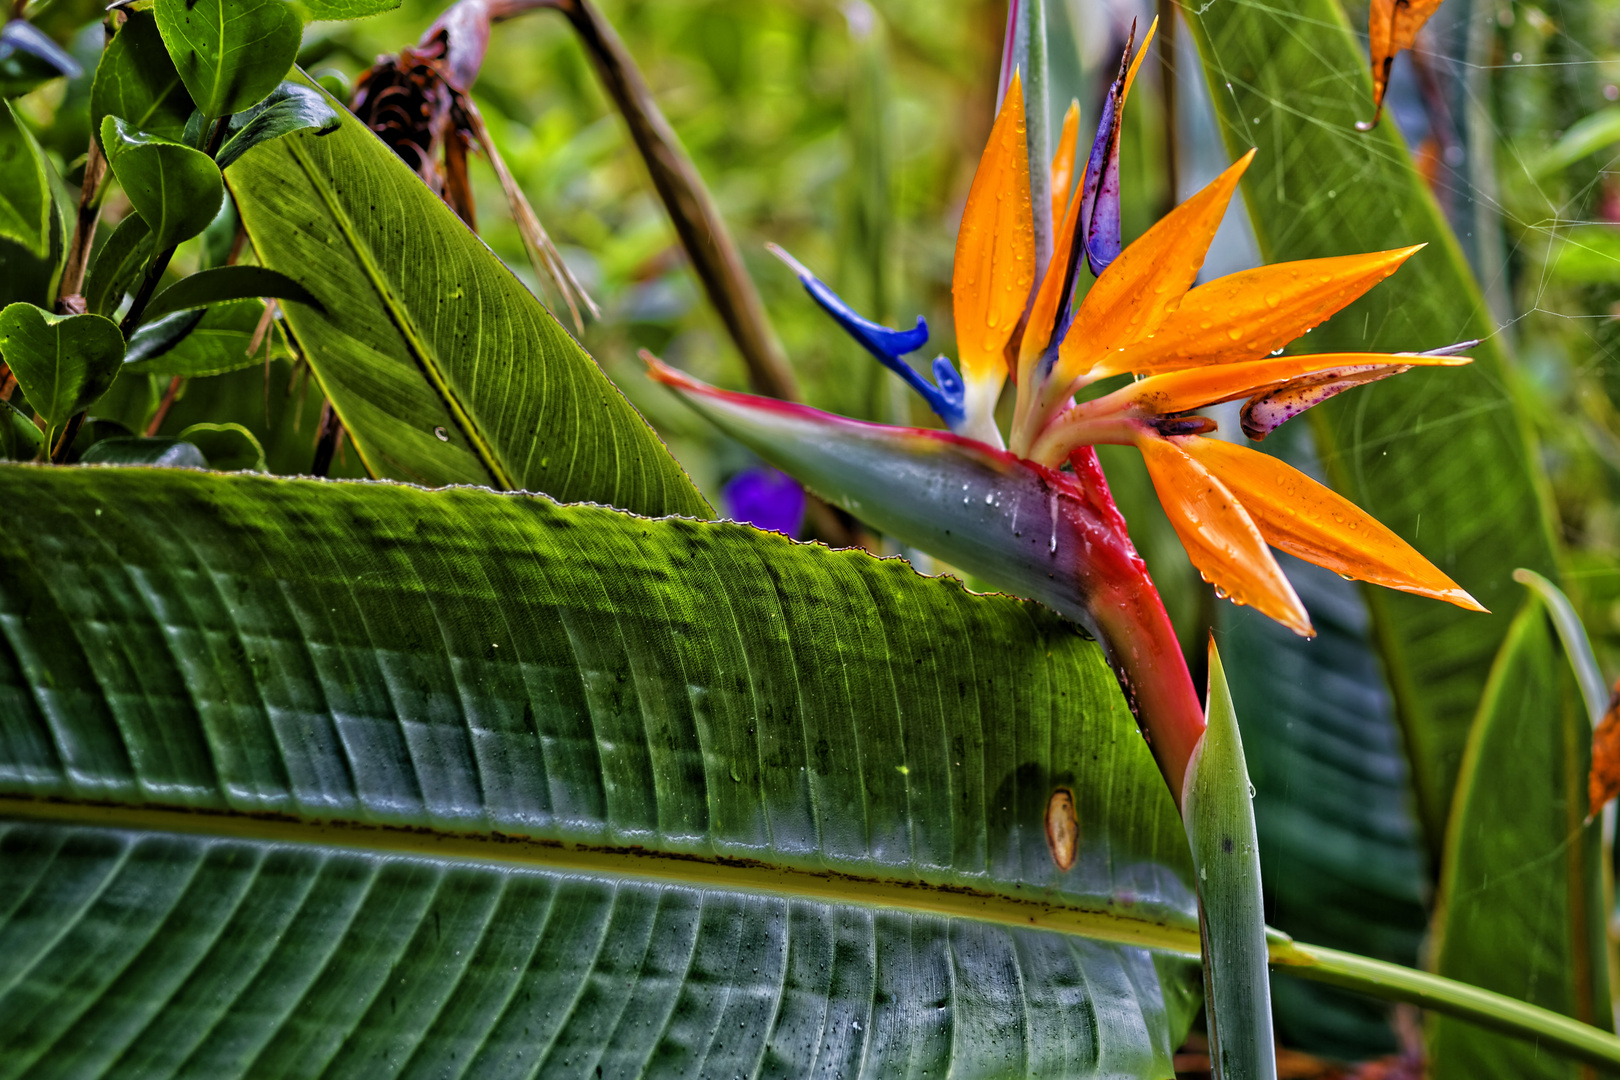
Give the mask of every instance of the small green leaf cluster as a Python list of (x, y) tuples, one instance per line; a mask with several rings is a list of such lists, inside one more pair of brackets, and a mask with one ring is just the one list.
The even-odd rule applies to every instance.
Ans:
[[(67, 236), (68, 211), (42, 146), (9, 101), (0, 103), (0, 236), (47, 266), (55, 311), (29, 301), (13, 302), (0, 311), (0, 357), (27, 407), (4, 401), (0, 456), (68, 461), (88, 411), (123, 372), (176, 379), (232, 371), (255, 362), (247, 343), (271, 345), (282, 338), (263, 299), (315, 303), (308, 290), (287, 274), (260, 266), (234, 265), (240, 225), (223, 171), (256, 147), (297, 131), (331, 132), (339, 122), (337, 108), (319, 89), (289, 79), (307, 18), (352, 18), (397, 6), (397, 0), (297, 6), (284, 0), (159, 0), (113, 10), (108, 17), (109, 41), (95, 70), (89, 97), (91, 136), (75, 233)], [(48, 37), (25, 21), (13, 20), (0, 31), (0, 94), (15, 97), (54, 77), (79, 74), (76, 63)], [(94, 231), (110, 183), (120, 187), (131, 209), (91, 255)], [(161, 288), (178, 244), (202, 236), (204, 269)]]

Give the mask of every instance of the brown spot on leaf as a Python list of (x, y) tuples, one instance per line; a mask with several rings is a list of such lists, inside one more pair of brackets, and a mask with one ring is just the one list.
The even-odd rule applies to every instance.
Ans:
[(1620, 681), (1617, 681), (1608, 710), (1593, 734), (1591, 765), (1589, 780), (1590, 813), (1595, 816), (1600, 812), (1606, 803), (1620, 794)]
[(1057, 788), (1050, 797), (1045, 812), (1045, 828), (1049, 849), (1055, 864), (1062, 871), (1068, 871), (1074, 865), (1077, 855), (1079, 828), (1076, 809), (1072, 793), (1066, 788)]

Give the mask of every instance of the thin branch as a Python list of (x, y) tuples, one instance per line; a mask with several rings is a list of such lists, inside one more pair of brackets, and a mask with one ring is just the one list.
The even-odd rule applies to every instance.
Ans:
[(744, 268), (738, 250), (700, 176), (653, 97), (637, 65), (607, 20), (586, 0), (552, 0), (548, 5), (566, 15), (593, 61), (604, 87), (619, 108), (705, 290), (747, 365), (751, 385), (758, 392), (786, 400), (801, 400), (797, 381), (765, 313), (759, 294)]

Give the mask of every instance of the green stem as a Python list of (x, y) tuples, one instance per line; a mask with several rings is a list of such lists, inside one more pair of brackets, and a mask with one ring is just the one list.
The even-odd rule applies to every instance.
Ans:
[(1446, 1014), (1509, 1035), (1530, 1040), (1540, 1046), (1586, 1063), (1620, 1069), (1620, 1037), (1555, 1012), (1497, 993), (1410, 968), (1329, 948), (1301, 944), (1274, 933), (1270, 946), (1271, 967), (1291, 975)]

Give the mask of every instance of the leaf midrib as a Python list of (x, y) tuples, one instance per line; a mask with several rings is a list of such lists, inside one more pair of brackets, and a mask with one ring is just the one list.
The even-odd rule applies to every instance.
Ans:
[[(311, 162), (298, 137), (294, 136), (284, 141), (319, 195), (373, 288), (377, 293), (401, 337), (412, 359), (427, 378), (497, 487), (513, 491), (517, 486), (497, 459), (492, 448), (455, 394), (375, 263), (370, 252), (361, 242), (352, 222), (337, 201), (323, 172)], [(338, 402), (335, 398), (331, 404), (347, 428), (354, 430)]]
[(187, 808), (134, 807), (118, 804), (0, 796), (0, 818), (136, 831), (165, 832), (474, 861), (570, 873), (588, 873), (781, 896), (791, 896), (1039, 930), (1196, 957), (1201, 953), (1196, 923), (1189, 917), (1182, 925), (1114, 908), (1103, 910), (1064, 905), (1048, 899), (1024, 899), (961, 886), (776, 865), (761, 860), (658, 851), (632, 845), (596, 845), (520, 837), (499, 833), (457, 833), (437, 829), (339, 820), (316, 821), (281, 815)]

